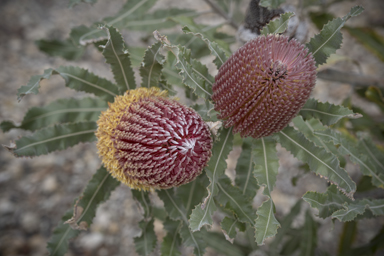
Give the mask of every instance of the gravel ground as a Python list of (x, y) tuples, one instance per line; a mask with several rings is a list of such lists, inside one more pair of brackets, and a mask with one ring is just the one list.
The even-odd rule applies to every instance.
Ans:
[[(33, 41), (43, 38), (65, 39), (71, 28), (82, 24), (89, 25), (103, 17), (115, 14), (125, 1), (119, 0), (110, 1), (100, 0), (92, 7), (84, 4), (76, 6), (73, 10), (67, 9), (67, 1), (32, 0), (0, 0), (0, 15), (2, 19), (0, 26), (0, 57), (2, 61), (0, 65), (0, 120), (13, 120), (20, 122), (26, 110), (33, 106), (40, 106), (59, 98), (84, 95), (65, 88), (61, 79), (53, 76), (49, 81), (43, 81), (39, 95), (30, 95), (17, 104), (16, 91), (21, 85), (25, 85), (32, 75), (41, 74), (46, 68), (64, 65), (78, 65), (106, 78), (113, 79), (101, 55), (93, 47), (88, 48), (84, 57), (76, 63), (57, 58), (50, 57), (38, 51)], [(69, 209), (75, 197), (79, 195), (86, 184), (100, 164), (94, 144), (81, 144), (71, 149), (32, 159), (17, 159), (4, 148), (0, 148), (0, 255), (46, 255), (46, 243), (64, 212)], [(137, 223), (139, 219), (138, 209), (131, 196), (129, 189), (125, 186), (120, 186), (112, 195), (110, 200), (99, 207), (94, 223), (88, 231), (82, 233), (75, 241), (71, 242), (68, 255), (135, 255), (132, 238), (140, 232)], [(275, 203), (278, 218), (285, 215), (297, 200), (308, 190), (325, 191), (327, 183), (312, 174), (305, 174), (295, 188), (291, 183), (291, 178), (301, 173), (298, 162), (285, 149), (279, 149), (281, 167), (272, 196)], [(345, 34), (344, 46), (338, 53), (347, 55), (361, 63), (361, 69), (364, 74), (384, 78), (384, 64)], [(383, 1), (362, 1), (337, 5), (331, 10), (338, 15), (344, 15), (351, 6), (359, 3), (366, 7), (365, 13), (359, 17), (351, 20), (350, 25), (363, 26), (371, 24), (383, 24)], [(319, 80), (314, 95), (319, 99), (337, 103), (352, 93), (351, 87), (345, 84), (331, 83)], [(319, 246), (333, 255), (336, 251), (337, 239), (343, 225), (336, 221), (333, 229), (330, 220), (315, 219), (324, 225), (319, 229)], [(357, 243), (362, 244), (370, 239), (384, 222), (383, 218), (359, 222)], [(207, 10), (208, 6), (202, 1), (185, 1), (165, 0), (159, 2), (158, 7), (172, 5), (182, 7), (187, 5), (200, 10)], [(8, 133), (0, 133), (0, 142), (5, 145), (24, 133), (18, 130), (13, 130)], [(233, 171), (240, 150), (235, 148), (228, 163), (229, 172)], [(128, 43), (138, 43), (139, 32), (123, 34)], [(356, 66), (344, 62), (338, 65), (339, 69), (357, 71)], [(217, 22), (217, 16), (208, 15), (203, 18), (207, 22)], [(160, 238), (164, 235), (161, 229), (161, 223), (156, 223), (156, 232)], [(359, 177), (353, 165), (348, 168), (354, 178)], [(263, 199), (260, 195), (255, 201), (255, 205), (260, 205)], [(303, 218), (299, 218), (294, 225), (299, 225)], [(371, 108), (367, 103), (363, 102), (364, 107)], [(206, 255), (216, 255), (211, 250)], [(187, 255), (191, 252), (187, 250), (182, 253)], [(153, 255), (159, 255), (157, 249)]]

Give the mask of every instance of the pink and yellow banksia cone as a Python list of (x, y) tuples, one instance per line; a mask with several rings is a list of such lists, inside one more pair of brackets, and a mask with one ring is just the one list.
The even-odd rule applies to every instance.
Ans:
[(314, 58), (305, 46), (294, 39), (290, 40), (287, 36), (269, 35), (258, 37), (250, 41), (240, 48), (221, 66), (215, 78), (212, 99), (215, 103), (215, 110), (220, 112), (219, 118), (224, 119), (225, 127), (234, 127), (233, 132), (239, 132), (242, 137), (250, 136), (257, 138), (268, 136), (283, 129), (299, 111), (308, 99), (316, 81), (316, 68)]
[(98, 140), (97, 147), (103, 163), (112, 176), (134, 189), (152, 190), (157, 189), (164, 189), (182, 185), (195, 179), (207, 164), (211, 155), (212, 141), (209, 127), (194, 110), (185, 106), (174, 100), (167, 97), (167, 92), (154, 88), (139, 88), (134, 90), (127, 91), (124, 96), (117, 96), (114, 103), (109, 104), (109, 109), (103, 112), (98, 121), (98, 129), (96, 133)]

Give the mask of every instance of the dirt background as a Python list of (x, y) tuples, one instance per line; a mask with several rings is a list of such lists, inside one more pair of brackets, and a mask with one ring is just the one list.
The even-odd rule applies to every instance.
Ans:
[[(77, 65), (109, 79), (113, 78), (101, 54), (92, 47), (88, 47), (84, 57), (76, 62), (50, 57), (39, 51), (33, 41), (44, 38), (54, 39), (65, 39), (69, 34), (71, 28), (82, 24), (89, 25), (101, 18), (115, 14), (125, 1), (121, 0), (108, 1), (100, 0), (94, 5), (81, 4), (71, 10), (67, 8), (67, 1), (35, 0), (0, 0), (0, 72), (0, 121), (7, 120), (21, 121), (25, 112), (32, 106), (42, 106), (58, 98), (69, 97), (81, 97), (85, 95), (65, 88), (63, 80), (58, 77), (53, 77), (48, 81), (43, 81), (39, 95), (28, 95), (19, 104), (16, 99), (16, 92), (19, 87), (26, 84), (32, 75), (42, 74), (44, 69), (64, 65)], [(70, 207), (74, 198), (80, 194), (86, 184), (100, 164), (94, 144), (81, 144), (67, 150), (32, 159), (17, 159), (4, 148), (0, 148), (0, 256), (29, 255), (46, 255), (46, 244), (60, 218)], [(140, 217), (128, 187), (121, 185), (113, 193), (109, 201), (100, 206), (91, 228), (71, 243), (68, 255), (136, 255), (133, 245), (133, 237), (140, 233), (137, 223)], [(279, 148), (280, 161), (281, 165), (275, 189), (272, 194), (278, 217), (284, 216), (301, 196), (308, 190), (325, 191), (327, 183), (313, 174), (306, 174), (299, 181), (298, 187), (292, 186), (290, 179), (303, 172), (297, 167), (301, 164), (284, 150)], [(347, 55), (361, 64), (360, 69), (350, 62), (338, 63), (337, 68), (341, 70), (359, 72), (384, 79), (384, 64), (344, 32), (344, 46), (337, 53), (341, 55)], [(360, 0), (337, 4), (331, 10), (337, 16), (345, 15), (353, 5), (362, 4), (366, 10), (361, 16), (351, 19), (348, 24), (352, 26), (384, 26), (384, 2), (380, 0), (364, 1)], [(344, 98), (353, 93), (350, 85), (318, 80), (314, 95), (319, 100), (340, 103)], [(333, 255), (336, 253), (338, 237), (342, 226), (337, 220), (333, 226), (330, 220), (315, 219), (324, 225), (318, 230), (319, 247)], [(359, 221), (357, 244), (364, 244), (372, 238), (384, 222), (383, 217), (372, 220)], [(200, 11), (209, 10), (209, 6), (200, 0), (191, 1), (161, 0), (155, 8), (173, 6), (194, 8)], [(7, 145), (11, 141), (27, 133), (17, 130), (12, 130), (5, 134), (0, 131), (0, 142)], [(131, 44), (140, 43), (140, 32), (127, 32), (123, 33), (127, 42)], [(216, 23), (222, 21), (220, 17), (214, 14), (207, 14), (199, 21), (207, 23)], [(240, 150), (235, 148), (228, 163), (229, 172), (234, 169)], [(371, 112), (377, 111), (374, 107), (354, 96), (354, 100)], [(348, 168), (353, 178), (358, 179), (359, 175), (354, 166), (349, 164)], [(164, 235), (161, 229), (161, 223), (156, 223), (156, 231), (160, 239)], [(255, 205), (260, 205), (262, 201), (260, 194), (255, 201)], [(217, 255), (212, 250), (208, 250), (207, 255)], [(183, 255), (189, 255), (191, 250), (184, 250)], [(153, 255), (160, 255), (158, 246)], [(310, 34), (316, 32), (312, 27)], [(296, 225), (303, 221), (299, 218)]]

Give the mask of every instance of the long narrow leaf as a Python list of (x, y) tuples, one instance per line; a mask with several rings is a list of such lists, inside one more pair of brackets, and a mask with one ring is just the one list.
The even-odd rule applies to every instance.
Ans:
[(353, 119), (362, 117), (362, 114), (355, 113), (351, 110), (347, 108), (340, 105), (335, 105), (327, 102), (323, 103), (316, 100), (312, 98), (310, 98), (303, 107), (300, 111), (299, 114), (306, 120), (313, 118), (319, 119), (323, 124), (329, 126), (334, 124), (344, 117), (351, 118)]
[(259, 185), (264, 187), (263, 193), (269, 197), (258, 209), (256, 213), (258, 217), (257, 217), (255, 225), (256, 233), (255, 238), (258, 245), (263, 245), (266, 238), (276, 236), (277, 230), (280, 226), (280, 224), (274, 216), (274, 204), (271, 197), (271, 192), (275, 184), (279, 166), (276, 148), (276, 143), (269, 137), (256, 140), (253, 142), (252, 153), (255, 166), (254, 175), (257, 180)]
[(57, 40), (39, 40), (35, 41), (35, 43), (39, 49), (41, 51), (51, 56), (58, 56), (63, 58), (67, 60), (77, 60), (83, 55), (85, 48), (81, 46), (77, 46), (69, 39), (68, 39), (63, 41)]
[(179, 46), (172, 45), (165, 36), (161, 36), (156, 30), (155, 35), (156, 39), (160, 41), (163, 45), (163, 47), (173, 53), (177, 60), (175, 64), (179, 72), (179, 74), (183, 79), (183, 83), (187, 86), (191, 88), (196, 95), (204, 99), (209, 100), (212, 95), (212, 87), (214, 79), (208, 72), (208, 69), (198, 61), (191, 58), (191, 50), (179, 45)]
[(306, 45), (314, 57), (316, 62), (316, 66), (326, 63), (327, 58), (332, 54), (336, 52), (336, 50), (340, 48), (342, 41), (342, 35), (340, 31), (349, 18), (359, 15), (364, 9), (360, 6), (354, 6), (347, 15), (342, 18), (337, 18), (331, 21), (324, 26), (320, 33), (314, 36)]
[(98, 205), (108, 199), (111, 193), (120, 183), (110, 175), (104, 167), (100, 167), (89, 182), (86, 187), (83, 194), (78, 201), (74, 204), (75, 209), (68, 212), (64, 215), (61, 222), (54, 231), (51, 239), (48, 243), (47, 248), (51, 256), (63, 256), (68, 249), (68, 242), (79, 234), (80, 230), (75, 230), (68, 224), (63, 223), (69, 220), (74, 212), (76, 213), (70, 221), (72, 226), (82, 225), (83, 226), (90, 226), (95, 215)]
[(252, 150), (252, 138), (244, 138), (242, 146), (242, 151), (236, 165), (236, 174), (235, 183), (241, 190), (243, 196), (252, 199), (254, 198), (256, 194), (259, 187), (256, 180), (253, 175), (254, 166)]
[(338, 133), (330, 129), (322, 131), (315, 131), (315, 135), (325, 140), (327, 139), (332, 142), (336, 145), (340, 145), (339, 150), (342, 154), (349, 155), (351, 160), (355, 163), (360, 165), (360, 169), (363, 174), (372, 177), (372, 184), (378, 187), (384, 188), (384, 175), (380, 166), (381, 162), (377, 164), (374, 154), (373, 156), (371, 151), (376, 149), (372, 148), (367, 149), (362, 142), (358, 144), (350, 138), (340, 133)]
[(187, 34), (191, 34), (197, 37), (202, 39), (207, 45), (212, 55), (216, 57), (213, 61), (218, 69), (220, 68), (222, 64), (224, 64), (230, 54), (231, 54), (229, 50), (224, 49), (216, 42), (207, 38), (206, 36), (198, 31), (191, 30), (188, 25), (183, 27), (183, 32)]
[(150, 254), (154, 249), (156, 245), (157, 241), (157, 239), (156, 235), (154, 231), (154, 219), (152, 219), (148, 221), (142, 220), (144, 221), (139, 222), (139, 227), (140, 227), (142, 231), (140, 236), (134, 238), (135, 247), (136, 251), (139, 255), (143, 255), (146, 256)]
[(245, 231), (245, 225), (239, 221), (235, 217), (234, 219), (227, 217), (226, 217), (222, 220), (221, 225), (222, 231), (224, 234), (224, 235), (229, 242), (233, 243), (234, 240), (237, 234), (237, 230), (235, 229), (238, 229), (243, 232)]
[(312, 142), (306, 139), (304, 135), (290, 127), (287, 127), (277, 134), (272, 135), (276, 140), (280, 142), (282, 146), (292, 153), (298, 159), (308, 164), (311, 170), (322, 177), (326, 178), (330, 182), (336, 185), (344, 193), (349, 197), (352, 198), (353, 194), (356, 190), (356, 185), (345, 170), (341, 168), (339, 160), (332, 154), (318, 147)]
[(194, 251), (195, 255), (203, 256), (206, 246), (206, 244), (203, 238), (202, 232), (193, 232), (189, 229), (188, 225), (188, 221), (185, 207), (180, 199), (171, 192), (173, 190), (161, 190), (157, 192), (157, 193), (162, 201), (164, 202), (165, 209), (168, 211), (169, 217), (173, 220), (182, 220), (182, 225), (179, 231), (184, 244), (188, 246), (194, 247)]
[(68, 66), (63, 66), (56, 69), (49, 69), (45, 70), (43, 75), (33, 76), (30, 80), (26, 86), (22, 86), (18, 91), (17, 97), (19, 101), (26, 95), (33, 93), (33, 94), (37, 94), (39, 89), (41, 80), (44, 79), (49, 79), (51, 75), (60, 75), (65, 81), (65, 85), (70, 88), (76, 90), (94, 94), (107, 101), (113, 102), (114, 98), (118, 93), (116, 85), (105, 79), (97, 76), (94, 74), (84, 69), (78, 67)]
[(91, 142), (97, 140), (94, 133), (97, 128), (96, 122), (90, 121), (86, 122), (57, 125), (40, 130), (29, 136), (24, 136), (11, 145), (6, 147), (16, 156), (21, 157), (30, 156), (28, 157), (43, 155), (59, 150), (63, 150), (73, 146), (81, 142)]
[(268, 23), (260, 32), (261, 35), (276, 34), (284, 33), (288, 26), (288, 22), (291, 17), (294, 16), (294, 13), (290, 12), (286, 12), (288, 13), (281, 14), (279, 18)]
[(134, 74), (131, 65), (130, 54), (126, 48), (125, 49), (125, 44), (121, 34), (120, 34), (116, 28), (106, 26), (106, 31), (107, 29), (109, 35), (107, 44), (104, 46), (103, 55), (105, 58), (107, 63), (110, 64), (116, 82), (121, 96), (125, 91), (135, 89), (136, 85)]
[(336, 190), (335, 186), (331, 185), (325, 193), (307, 192), (303, 197), (304, 201), (308, 202), (313, 208), (317, 208), (319, 211), (319, 217), (324, 218), (331, 216), (332, 218), (336, 218), (341, 221), (351, 221), (358, 217), (363, 217), (367, 210), (375, 216), (384, 215), (384, 199), (366, 199), (353, 201), (348, 198)]
[(3, 132), (6, 132), (13, 128), (17, 128), (34, 131), (48, 126), (54, 124), (85, 121), (97, 121), (101, 112), (107, 108), (108, 104), (103, 100), (96, 98), (84, 98), (80, 99), (60, 99), (44, 107), (34, 107), (29, 110), (24, 117), (22, 122), (19, 126), (11, 122), (5, 127), (2, 121), (1, 125)]
[(212, 156), (206, 168), (206, 173), (210, 181), (210, 183), (207, 188), (208, 192), (208, 196), (204, 200), (204, 202), (197, 205), (192, 212), (189, 222), (190, 227), (192, 231), (200, 230), (202, 226), (207, 225), (212, 225), (213, 222), (212, 217), (217, 208), (213, 198), (218, 192), (218, 179), (223, 175), (226, 168), (226, 159), (231, 149), (232, 142), (233, 138), (232, 129), (222, 129), (220, 132), (220, 136), (213, 146), (212, 152)]
[(140, 68), (140, 74), (142, 78), (142, 80), (141, 87), (145, 87), (147, 88), (154, 87), (158, 87), (158, 84), (161, 79), (162, 72), (164, 60), (164, 55), (163, 57), (160, 53), (161, 47), (161, 42), (157, 42), (148, 48), (145, 52), (144, 58)]
[(252, 207), (252, 200), (248, 200), (248, 198), (243, 196), (241, 190), (231, 185), (231, 182), (228, 177), (222, 176), (217, 184), (220, 192), (218, 194), (215, 198), (219, 204), (224, 206), (225, 208), (229, 210), (235, 214), (238, 220), (244, 223), (248, 223), (253, 226), (255, 225), (254, 220), (257, 218)]
[(182, 226), (182, 222), (180, 221), (173, 221), (169, 219), (167, 219), (163, 224), (165, 229), (167, 233), (167, 235), (165, 236), (161, 245), (161, 255), (166, 256), (177, 256), (181, 255), (179, 248), (181, 245), (181, 239), (179, 233)]

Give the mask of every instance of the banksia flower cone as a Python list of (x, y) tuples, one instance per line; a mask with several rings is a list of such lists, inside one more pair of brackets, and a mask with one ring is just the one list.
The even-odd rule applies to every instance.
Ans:
[(109, 104), (109, 109), (102, 113), (98, 121), (98, 129), (96, 133), (98, 140), (97, 147), (101, 158), (104, 165), (113, 176), (122, 182), (135, 189), (149, 190), (170, 188), (187, 183), (195, 179), (206, 165), (211, 155), (212, 142), (209, 127), (195, 111), (167, 97), (167, 91), (161, 91), (156, 88), (140, 88), (126, 92), (123, 96), (117, 96), (114, 103)]
[(242, 137), (250, 136), (257, 138), (268, 136), (283, 129), (298, 112), (307, 100), (316, 82), (316, 68), (314, 58), (307, 48), (294, 39), (290, 40), (287, 36), (269, 35), (258, 37), (250, 41), (240, 48), (221, 66), (215, 78), (212, 99), (215, 103), (215, 110), (220, 111), (219, 118), (224, 119), (225, 127), (234, 127), (233, 132), (239, 132)]

